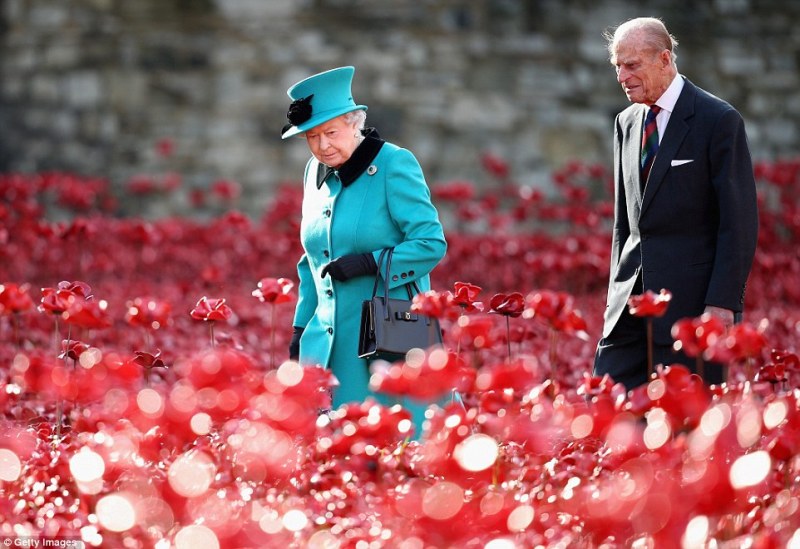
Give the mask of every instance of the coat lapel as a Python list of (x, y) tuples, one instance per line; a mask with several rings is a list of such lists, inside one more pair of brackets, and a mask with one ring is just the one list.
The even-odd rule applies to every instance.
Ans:
[(673, 112), (670, 117), (665, 133), (662, 139), (647, 182), (642, 200), (640, 217), (652, 202), (669, 168), (690, 128), (688, 121), (694, 114), (695, 97), (697, 92), (695, 86), (686, 80)]

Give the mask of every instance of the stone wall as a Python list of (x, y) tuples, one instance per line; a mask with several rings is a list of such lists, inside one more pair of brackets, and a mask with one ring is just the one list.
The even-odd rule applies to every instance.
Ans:
[[(301, 138), (283, 142), (278, 138), (288, 104), (287, 87), (309, 74), (344, 64), (356, 65), (354, 97), (369, 106), (368, 124), (377, 126), (383, 136), (416, 152), (431, 182), (459, 179), (488, 183), (479, 158), (488, 151), (508, 160), (517, 183), (547, 188), (549, 172), (571, 159), (610, 163), (612, 117), (627, 104), (606, 57), (601, 31), (633, 16), (661, 16), (680, 41), (678, 68), (697, 84), (730, 101), (745, 115), (754, 156), (759, 160), (795, 156), (799, 153), (800, 89), (800, 2), (793, 0), (644, 0), (638, 10), (621, 0), (6, 0), (0, 10), (0, 171), (67, 170), (108, 177), (118, 185), (138, 173), (180, 172), (186, 189), (202, 189), (221, 178), (235, 180), (243, 186), (242, 209), (256, 213), (279, 182), (298, 179), (309, 152)], [(179, 194), (154, 208), (156, 215), (184, 207)], [(158, 155), (155, 144), (166, 137), (175, 143), (173, 156)]]

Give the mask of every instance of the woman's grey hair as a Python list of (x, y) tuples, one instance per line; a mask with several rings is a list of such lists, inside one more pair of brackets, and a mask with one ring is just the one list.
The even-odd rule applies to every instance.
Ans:
[(366, 111), (363, 109), (358, 109), (358, 110), (347, 112), (344, 116), (345, 121), (349, 124), (356, 123), (358, 130), (363, 130), (365, 126), (366, 118)]
[(614, 57), (614, 48), (617, 42), (625, 36), (633, 32), (641, 32), (645, 43), (654, 52), (659, 52), (665, 49), (669, 50), (671, 55), (672, 63), (675, 64), (677, 59), (676, 48), (677, 50), (678, 42), (674, 36), (670, 34), (662, 20), (654, 17), (641, 17), (639, 18), (631, 19), (621, 24), (613, 30), (606, 30), (603, 35), (607, 42), (607, 46), (610, 58)]

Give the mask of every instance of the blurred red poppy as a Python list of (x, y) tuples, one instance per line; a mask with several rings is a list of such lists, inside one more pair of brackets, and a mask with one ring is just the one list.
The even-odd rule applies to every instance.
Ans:
[(631, 296), (628, 301), (629, 311), (631, 315), (638, 317), (660, 317), (665, 314), (672, 296), (671, 292), (665, 289), (661, 289), (659, 293), (657, 294), (651, 290), (647, 290), (643, 294)]
[(489, 304), (490, 308), (489, 312), (515, 318), (521, 316), (524, 310), (525, 303), (523, 295), (517, 291), (509, 294), (498, 293), (492, 297)]
[(158, 155), (164, 158), (168, 158), (172, 156), (175, 150), (175, 143), (173, 139), (166, 137), (159, 139), (156, 143), (155, 148)]
[(476, 301), (478, 294), (482, 291), (481, 287), (469, 283), (459, 282), (454, 283), (453, 302), (462, 308), (466, 312), (483, 311), (483, 303)]
[(62, 351), (57, 358), (63, 359), (67, 358), (74, 361), (78, 361), (83, 353), (89, 349), (89, 345), (77, 340), (62, 340), (61, 347), (62, 345)]
[(132, 326), (138, 326), (150, 329), (157, 330), (168, 325), (171, 313), (171, 305), (165, 301), (150, 297), (137, 297), (126, 303), (125, 321)]
[(156, 350), (155, 354), (142, 351), (135, 351), (133, 362), (148, 371), (154, 368), (167, 368), (167, 366), (161, 358), (161, 350)]
[(30, 284), (17, 284), (8, 282), (0, 285), (0, 315), (7, 315), (21, 313), (29, 310), (33, 308), (33, 301), (29, 294)]
[(481, 155), (481, 163), (486, 171), (493, 176), (499, 179), (505, 180), (509, 176), (510, 170), (508, 163), (500, 157), (492, 153), (486, 152)]
[(263, 278), (258, 282), (257, 289), (252, 292), (252, 295), (264, 303), (272, 303), (277, 304), (290, 302), (294, 300), (294, 296), (291, 291), (294, 287), (294, 282), (286, 278)]
[(88, 299), (92, 297), (90, 286), (84, 282), (78, 281), (71, 282), (67, 281), (60, 281), (56, 288), (42, 288), (41, 310), (60, 315), (73, 303), (78, 299)]
[(92, 291), (90, 285), (82, 281), (76, 280), (74, 281), (63, 281), (59, 282), (58, 287), (59, 290), (65, 289), (74, 293), (74, 294), (87, 300), (92, 298)]
[(475, 371), (467, 367), (457, 355), (439, 347), (435, 347), (428, 350), (410, 353), (406, 359), (384, 367), (374, 366), (369, 386), (375, 391), (399, 396), (407, 396), (423, 400), (427, 400), (444, 396), (454, 389), (461, 391), (470, 390), (475, 378)]
[(672, 337), (675, 341), (673, 348), (677, 351), (682, 351), (689, 357), (701, 357), (705, 352), (726, 331), (723, 322), (717, 317), (706, 313), (699, 317), (682, 319), (673, 324), (671, 331)]
[(714, 344), (706, 352), (706, 359), (719, 362), (728, 363), (751, 358), (759, 357), (767, 345), (767, 341), (763, 333), (763, 326), (759, 327), (743, 322), (730, 328), (724, 336), (717, 338)]
[(449, 181), (450, 182), (439, 183), (433, 186), (431, 190), (433, 197), (440, 200), (447, 200), (457, 202), (468, 201), (475, 197), (475, 189), (474, 184), (468, 181), (459, 180)]
[(229, 201), (235, 200), (241, 193), (241, 186), (236, 181), (224, 179), (219, 179), (221, 180), (214, 181), (211, 186), (211, 194), (216, 197), (222, 200)]
[(582, 337), (586, 336), (587, 325), (580, 312), (573, 308), (573, 298), (568, 293), (545, 290), (537, 290), (529, 293), (525, 298), (525, 309), (523, 313), (524, 318), (532, 318), (557, 331), (576, 334)]
[(192, 318), (205, 321), (219, 321), (229, 319), (233, 313), (232, 309), (227, 305), (225, 298), (210, 298), (202, 296), (190, 313)]
[(612, 378), (607, 374), (601, 376), (593, 376), (586, 371), (583, 376), (584, 382), (578, 386), (576, 392), (579, 396), (594, 397), (602, 395), (607, 396), (613, 396), (617, 397), (621, 395), (624, 397), (626, 391), (624, 385), (614, 382)]
[(111, 326), (111, 321), (107, 312), (107, 302), (103, 300), (88, 300), (76, 299), (71, 302), (66, 310), (62, 312), (61, 317), (65, 322), (69, 324), (91, 329), (102, 329)]
[(370, 399), (363, 402), (345, 404), (329, 416), (330, 421), (324, 428), (332, 433), (327, 437), (321, 438), (316, 447), (323, 455), (346, 456), (350, 458), (362, 455), (372, 447), (385, 447), (401, 441), (410, 435), (413, 428), (410, 413), (401, 406), (386, 407)]
[(454, 301), (453, 295), (450, 291), (441, 292), (433, 290), (429, 290), (415, 295), (412, 300), (411, 310), (425, 315), (430, 317), (442, 319), (446, 318), (452, 320), (458, 317), (460, 313), (460, 308)]
[(71, 291), (66, 289), (42, 288), (42, 295), (40, 309), (60, 316), (78, 297)]

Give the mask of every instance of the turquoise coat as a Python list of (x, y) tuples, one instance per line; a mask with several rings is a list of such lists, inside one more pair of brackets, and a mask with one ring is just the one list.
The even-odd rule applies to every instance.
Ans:
[[(418, 161), (410, 151), (382, 141), (374, 130), (370, 130), (349, 160), (338, 170), (331, 170), (312, 158), (306, 165), (300, 236), (304, 252), (298, 264), (299, 289), (293, 326), (305, 327), (300, 343), (300, 362), (330, 368), (340, 383), (333, 393), (333, 406), (372, 397), (385, 404), (393, 404), (394, 400), (372, 393), (368, 387), (370, 373), (367, 361), (358, 357), (357, 347), (362, 302), (371, 297), (375, 276), (361, 276), (342, 282), (321, 276), (321, 269), (334, 258), (355, 253), (373, 253), (376, 263), (383, 248), (394, 247), (389, 283), (391, 296), (407, 297), (403, 284), (415, 281), (421, 292), (430, 289), (429, 273), (445, 255), (447, 245), (437, 211), (431, 201), (430, 192)], [(426, 403), (402, 402), (414, 414), (418, 435)]]

